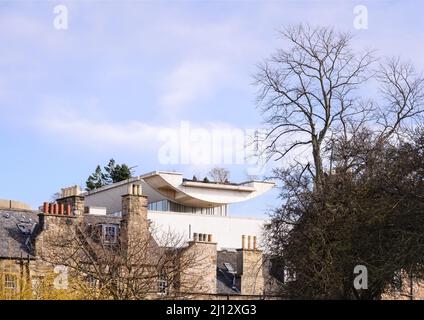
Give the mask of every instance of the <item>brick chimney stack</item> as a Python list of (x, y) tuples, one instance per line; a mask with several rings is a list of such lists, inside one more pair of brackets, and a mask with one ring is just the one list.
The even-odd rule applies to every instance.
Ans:
[(74, 186), (74, 187), (62, 189), (61, 197), (52, 203), (44, 202), (40, 208), (39, 219), (39, 223), (40, 227), (35, 242), (35, 247), (36, 255), (40, 255), (49, 252), (51, 248), (51, 244), (55, 242), (55, 239), (67, 235), (73, 236), (72, 234), (74, 225), (78, 223), (79, 217), (84, 213), (84, 199), (78, 187)]
[(61, 189), (61, 197), (57, 200), (58, 208), (58, 212), (62, 211), (62, 213), (65, 213), (70, 216), (80, 216), (84, 214), (84, 196), (81, 195), (81, 191), (79, 186), (74, 186), (70, 187)]

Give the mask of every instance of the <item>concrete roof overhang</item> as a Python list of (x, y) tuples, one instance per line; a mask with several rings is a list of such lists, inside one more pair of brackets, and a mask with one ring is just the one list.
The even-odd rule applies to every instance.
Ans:
[(200, 207), (212, 207), (249, 200), (266, 192), (276, 185), (272, 182), (254, 181), (250, 181), (238, 184), (229, 184), (184, 180), (181, 173), (169, 172), (153, 172), (141, 176), (140, 178), (145, 181), (148, 185), (168, 199), (187, 206)]

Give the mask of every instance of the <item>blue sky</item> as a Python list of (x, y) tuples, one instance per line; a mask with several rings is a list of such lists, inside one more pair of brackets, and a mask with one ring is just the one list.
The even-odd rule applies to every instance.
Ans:
[[(0, 1), (0, 197), (21, 200), (37, 206), (62, 187), (77, 184), (83, 185), (87, 176), (97, 164), (104, 164), (111, 158), (137, 167), (136, 174), (157, 170), (178, 170), (190, 178), (193, 174), (203, 176), (215, 165), (179, 164), (162, 164), (157, 158), (162, 142), (158, 140), (158, 133), (168, 128), (179, 129), (182, 120), (197, 128), (234, 128), (242, 130), (261, 126), (261, 117), (255, 106), (255, 89), (251, 84), (256, 65), (283, 44), (275, 30), (290, 24), (307, 23), (314, 25), (328, 25), (356, 34), (355, 47), (377, 49), (379, 55), (400, 55), (424, 70), (424, 38), (423, 3), (419, 1), (312, 1), (27, 1)], [(235, 215), (259, 216), (278, 203), (275, 191), (247, 203), (235, 205), (231, 210)], [(353, 8), (361, 3), (368, 7), (369, 29), (356, 31), (353, 26)], [(53, 7), (62, 3), (68, 7), (68, 30), (55, 30)], [(233, 181), (245, 181), (247, 165), (235, 164), (229, 166)]]

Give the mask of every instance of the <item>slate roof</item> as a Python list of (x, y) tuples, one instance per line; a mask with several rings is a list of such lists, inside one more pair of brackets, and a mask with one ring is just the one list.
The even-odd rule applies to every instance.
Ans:
[(4, 209), (0, 209), (0, 258), (18, 258), (22, 257), (27, 258), (27, 257), (34, 258), (34, 249), (31, 243), (31, 237), (38, 225), (38, 211)]
[(87, 214), (83, 216), (83, 219), (84, 223), (93, 224), (120, 224), (120, 223), (122, 219), (123, 218), (110, 215), (93, 215)]
[[(237, 258), (239, 253), (235, 250), (222, 250), (217, 252), (217, 294), (235, 295), (240, 294), (241, 286), (240, 274), (233, 275), (223, 263), (229, 263), (235, 271), (239, 270), (241, 266), (237, 264), (241, 262)], [(264, 278), (264, 290), (269, 294), (275, 294), (279, 288), (278, 283), (274, 281), (279, 279), (279, 275), (275, 273), (272, 262), (267, 254), (263, 256), (262, 274)]]
[[(4, 209), (0, 208), (0, 259), (9, 258), (18, 259), (22, 257), (34, 259), (35, 255), (33, 243), (34, 238), (37, 234), (39, 226), (39, 211)], [(84, 223), (93, 225), (102, 224), (114, 224), (119, 225), (122, 219), (122, 217), (97, 215), (84, 215), (83, 218)], [(150, 248), (157, 251), (159, 247), (153, 237), (150, 237)]]
[[(25, 258), (35, 258), (34, 254), (33, 239), (37, 232), (37, 228), (39, 227), (39, 219), (38, 217), (39, 211), (4, 209), (0, 208), (0, 258), (12, 258), (17, 259), (22, 257)], [(85, 223), (98, 224), (102, 224), (106, 223), (111, 224), (119, 224), (121, 220), (119, 217), (87, 215), (83, 217)]]
[(217, 252), (217, 294), (240, 294), (240, 276), (236, 274), (231, 273), (223, 263), (229, 263), (237, 272), (237, 251), (233, 250), (223, 250)]

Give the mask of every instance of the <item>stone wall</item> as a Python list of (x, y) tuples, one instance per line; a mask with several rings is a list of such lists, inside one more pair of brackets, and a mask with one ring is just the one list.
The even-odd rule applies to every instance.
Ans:
[(401, 290), (389, 289), (381, 296), (382, 300), (424, 300), (424, 280), (422, 280), (415, 278), (412, 279), (412, 285), (411, 283), (411, 279), (407, 273), (403, 271), (401, 280), (402, 282), (402, 286)]
[(83, 214), (85, 209), (84, 198), (83, 196), (75, 195), (76, 196), (71, 196), (58, 199), (57, 202), (60, 206), (62, 203), (65, 207), (66, 208), (69, 204), (71, 207), (71, 212), (72, 212), (74, 216), (79, 216)]
[(128, 246), (127, 250), (132, 250), (131, 246), (146, 245), (146, 242), (149, 241), (150, 234), (149, 233), (149, 224), (147, 218), (147, 197), (135, 194), (130, 194), (122, 196), (122, 210), (121, 233), (121, 242)]
[(217, 244), (214, 242), (205, 240), (207, 241), (191, 241), (188, 246), (184, 251), (181, 257), (180, 272), (180, 290), (182, 293), (187, 292), (201, 294), (199, 293), (208, 294), (215, 294), (217, 285), (216, 273), (217, 259)]
[(239, 249), (238, 252), (238, 268), (237, 272), (241, 277), (241, 294), (246, 295), (262, 295), (264, 290), (263, 263), (262, 251), (254, 249)]
[(0, 199), (0, 208), (8, 209), (21, 210), (31, 210), (30, 206), (29, 205), (19, 201), (11, 200)]

